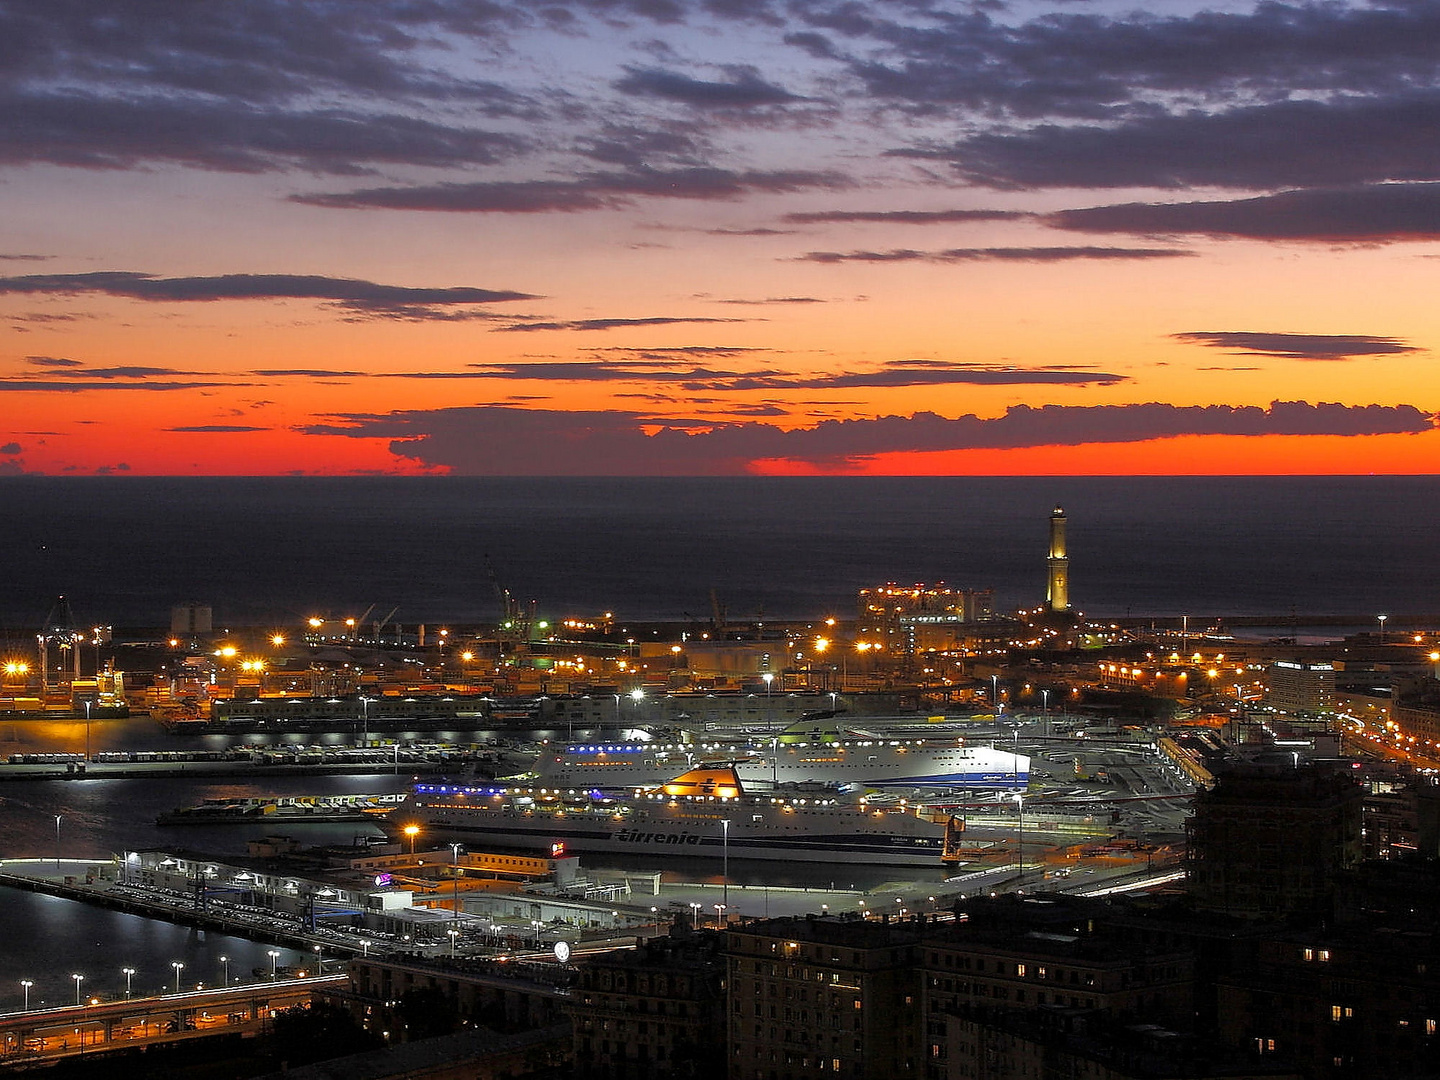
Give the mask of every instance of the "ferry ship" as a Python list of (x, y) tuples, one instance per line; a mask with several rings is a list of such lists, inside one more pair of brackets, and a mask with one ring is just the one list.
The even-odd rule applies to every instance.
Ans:
[(828, 785), (788, 785), (763, 794), (747, 792), (734, 768), (697, 768), (654, 788), (621, 795), (596, 790), (419, 784), (390, 816), (386, 829), (398, 836), (416, 824), (432, 839), (482, 842), (486, 845), (535, 850), (796, 861), (862, 863), (901, 866), (935, 866), (951, 860), (963, 824), (948, 815), (934, 816), (923, 808), (893, 797), (848, 796)]
[(988, 746), (970, 746), (957, 739), (888, 739), (852, 733), (842, 734), (797, 726), (772, 738), (702, 743), (609, 743), (570, 745), (541, 753), (534, 767), (539, 783), (548, 786), (625, 790), (658, 785), (691, 768), (730, 766), (752, 788), (811, 782), (871, 788), (954, 788), (1023, 791), (1028, 789), (1030, 758)]

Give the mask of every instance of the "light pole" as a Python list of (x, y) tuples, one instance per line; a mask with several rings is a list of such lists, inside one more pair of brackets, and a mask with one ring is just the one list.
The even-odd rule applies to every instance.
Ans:
[(316, 976), (323, 976), (323, 959), (322, 946), (318, 944), (314, 946), (314, 951), (316, 955)]
[(1044, 734), (1048, 737), (1050, 733), (1048, 714), (1048, 700), (1050, 692), (1049, 688), (1042, 688), (1041, 692), (1042, 698), (1042, 707), (1044, 722)]
[(688, 906), (692, 909), (692, 928), (699, 929), (700, 910), (703, 905), (698, 902), (690, 902)]
[(775, 675), (771, 672), (767, 671), (762, 674), (762, 678), (766, 686), (766, 727), (773, 727), (774, 723), (772, 699), (772, 686)]
[(992, 709), (996, 711), (997, 719), (999, 714), (998, 679), (998, 674), (992, 674)]
[(1016, 891), (1020, 893), (1023, 883), (1024, 866), (1023, 855), (1023, 845), (1024, 841), (1023, 828), (1023, 793), (1017, 791), (1015, 795), (1018, 815), (1017, 854), (1017, 876)]
[(634, 705), (634, 720), (636, 725), (640, 724), (642, 718), (641, 707), (641, 703), (645, 696), (644, 689), (637, 687), (630, 692), (630, 696)]
[(86, 742), (85, 759), (87, 763), (91, 760), (91, 712), (93, 703), (91, 699), (87, 698), (83, 701), (86, 717)]
[(19, 980), (24, 992), (24, 1011), (29, 1011), (29, 995), (31, 987), (34, 985), (33, 980)]
[(186, 965), (182, 962), (171, 962), (171, 966), (175, 971), (176, 988), (175, 991), (178, 995), (181, 991), (181, 973)]
[(136, 973), (136, 969), (127, 967), (121, 969), (126, 979), (126, 988), (125, 993), (127, 998), (131, 997), (132, 989), (132, 977)]
[(453, 954), (455, 936), (458, 936), (458, 927), (460, 907), (458, 897), (459, 874), (458, 865), (458, 853), (462, 845), (458, 843), (451, 843), (449, 846), (452, 852), (452, 936), (452, 956)]
[(83, 974), (74, 973), (70, 976), (75, 982), (75, 990), (76, 996), (75, 1003), (78, 1007), (81, 1003), (81, 985), (85, 977)]
[(56, 845), (56, 867), (58, 875), (60, 867), (61, 837), (61, 829), (62, 815), (55, 815)]
[(718, 929), (722, 929), (724, 925), (724, 913), (727, 908), (724, 904), (718, 903), (714, 905), (717, 913), (716, 917), (717, 921), (716, 925)]
[(722, 828), (722, 898), (724, 906), (728, 909), (728, 839), (730, 824), (730, 818), (721, 820)]
[(1388, 614), (1378, 614), (1377, 619), (1379, 626), (1379, 635), (1381, 644), (1385, 643), (1385, 624), (1389, 617)]
[(228, 956), (223, 955), (218, 958), (222, 962), (224, 982), (227, 987), (229, 984), (228, 966), (229, 960)]
[(410, 841), (410, 855), (413, 857), (415, 853), (415, 846), (416, 838), (421, 830), (418, 825), (412, 824), (404, 827), (402, 831), (404, 835), (408, 837)]
[(271, 963), (271, 971), (270, 976), (272, 980), (276, 978), (277, 972), (276, 964), (281, 953), (275, 950), (271, 950), (266, 953), (270, 957)]
[(362, 706), (362, 734), (361, 745), (362, 747), (368, 744), (368, 705), (372, 699), (364, 695), (360, 695), (359, 700)]

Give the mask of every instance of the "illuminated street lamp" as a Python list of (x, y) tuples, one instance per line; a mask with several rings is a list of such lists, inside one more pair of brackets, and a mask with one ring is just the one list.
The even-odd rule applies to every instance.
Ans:
[(176, 986), (175, 991), (177, 994), (181, 992), (181, 974), (185, 966), (184, 962), (171, 962), (171, 966), (175, 971)]
[(75, 982), (76, 1000), (75, 1002), (78, 1007), (81, 1003), (81, 984), (86, 976), (76, 973), (70, 976)]
[(131, 997), (132, 987), (132, 977), (136, 973), (136, 969), (127, 967), (121, 969), (126, 979), (126, 988), (125, 993), (127, 998)]
[(1379, 626), (1379, 637), (1382, 644), (1385, 642), (1385, 624), (1389, 617), (1388, 614), (1380, 614), (1376, 615)]
[(722, 828), (722, 898), (724, 906), (728, 909), (728, 839), (731, 823), (729, 818), (721, 820)]
[(415, 824), (406, 825), (402, 830), (403, 834), (410, 839), (410, 853), (413, 858), (415, 852), (415, 848), (416, 838), (421, 831), (420, 827)]
[(360, 695), (359, 700), (362, 706), (362, 745), (368, 744), (368, 705), (373, 699), (364, 695)]
[(222, 964), (223, 968), (224, 981), (225, 985), (229, 986), (229, 980), (228, 969), (229, 959), (227, 955), (221, 955), (219, 958)]
[(272, 979), (276, 978), (277, 972), (276, 964), (281, 952), (274, 950), (269, 950), (266, 954), (270, 957), (271, 963), (271, 972), (270, 974)]
[(19, 980), (24, 992), (24, 1011), (29, 1011), (29, 995), (31, 987), (34, 985), (33, 980)]

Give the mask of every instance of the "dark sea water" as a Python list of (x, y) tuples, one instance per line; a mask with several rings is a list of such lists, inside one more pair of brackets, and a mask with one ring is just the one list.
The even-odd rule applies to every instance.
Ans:
[(371, 604), (405, 623), (492, 620), (500, 611), (490, 571), (521, 600), (537, 599), (542, 616), (614, 610), (622, 619), (706, 617), (713, 587), (734, 620), (849, 614), (857, 588), (890, 580), (995, 589), (1002, 608), (1043, 600), (1047, 517), (1058, 502), (1069, 514), (1072, 599), (1093, 615), (1419, 614), (1440, 611), (1440, 477), (1222, 478), (767, 478), (633, 479), (335, 478), (0, 478), (0, 628), (25, 631), (40, 625), (57, 594), (69, 596), (79, 622), (166, 626), (172, 604), (193, 600), (213, 605), (217, 625), (290, 625), (313, 614), (357, 614)]

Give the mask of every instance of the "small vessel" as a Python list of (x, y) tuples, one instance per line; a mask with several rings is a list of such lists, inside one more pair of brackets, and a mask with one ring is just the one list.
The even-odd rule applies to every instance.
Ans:
[(387, 793), (383, 794), (212, 798), (191, 806), (173, 809), (157, 816), (156, 821), (159, 825), (206, 824), (263, 820), (291, 823), (326, 823), (363, 820), (392, 811), (404, 798), (403, 794)]
[(763, 793), (749, 793), (735, 768), (726, 766), (693, 768), (656, 787), (620, 794), (595, 789), (418, 784), (383, 826), (397, 837), (416, 824), (434, 839), (482, 840), (486, 845), (529, 850), (681, 855), (691, 857), (861, 863), (903, 866), (939, 866), (958, 828), (949, 814), (933, 815), (923, 807), (892, 796), (874, 801), (824, 784), (785, 784)]

